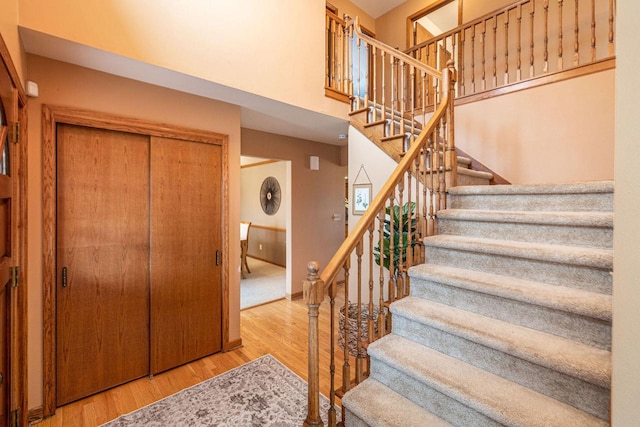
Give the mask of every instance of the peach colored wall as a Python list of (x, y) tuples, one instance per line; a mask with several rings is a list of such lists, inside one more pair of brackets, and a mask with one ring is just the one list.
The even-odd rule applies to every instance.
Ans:
[[(287, 259), (288, 272), (291, 276), (291, 290), (287, 292), (294, 295), (302, 291), (302, 282), (307, 276), (307, 263), (312, 260), (318, 261), (321, 268), (326, 265), (344, 239), (344, 178), (347, 173), (347, 168), (340, 165), (341, 147), (242, 128), (242, 155), (285, 160), (291, 160), (291, 226), (286, 228), (290, 233), (290, 245), (291, 263)], [(309, 159), (311, 155), (320, 156), (320, 171), (309, 170)], [(333, 221), (332, 216), (335, 212), (341, 215), (341, 221)]]
[[(29, 231), (28, 242), (29, 276), (28, 326), (29, 330), (28, 343), (29, 408), (39, 407), (43, 401), (42, 362), (43, 358), (42, 337), (42, 189), (41, 105), (46, 104), (72, 106), (193, 128), (218, 132), (229, 136), (229, 215), (230, 223), (229, 238), (234, 242), (239, 239), (240, 109), (235, 106), (146, 84), (43, 58), (29, 55), (27, 78), (39, 83), (40, 97), (29, 101), (29, 147), (28, 194), (29, 206), (28, 215)], [(240, 338), (239, 309), (239, 245), (230, 245), (230, 302), (230, 340)]]
[(338, 16), (343, 17), (345, 13), (352, 18), (358, 16), (360, 20), (360, 24), (366, 28), (366, 29), (375, 33), (375, 19), (370, 16), (364, 11), (356, 5), (352, 3), (348, 0), (329, 0), (329, 3), (338, 8)]
[(229, 1), (191, 0), (188, 5), (172, 0), (59, 0), (55, 2), (44, 2), (37, 0), (19, 0), (19, 23), (23, 27), (144, 62), (301, 107), (343, 118), (346, 111), (344, 104), (325, 97), (324, 92), (325, 28), (325, 0), (293, 0), (267, 1), (245, 0)]
[(22, 51), (17, 28), (18, 20), (18, 0), (0, 0), (0, 9), (3, 13), (0, 13), (0, 33), (8, 49), (15, 67), (21, 79), (23, 79), (24, 69), (24, 62), (26, 57)]
[(613, 179), (613, 159), (615, 108), (614, 103), (615, 77), (613, 69), (583, 77), (497, 97), (456, 107), (456, 145), (513, 183), (545, 183)]

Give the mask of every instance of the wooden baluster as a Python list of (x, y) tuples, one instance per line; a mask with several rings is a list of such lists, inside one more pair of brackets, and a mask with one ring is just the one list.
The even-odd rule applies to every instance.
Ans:
[(517, 33), (517, 49), (516, 72), (516, 81), (521, 81), (521, 67), (522, 63), (521, 59), (522, 49), (522, 3), (517, 8), (517, 22), (518, 26)]
[(591, 0), (591, 60), (592, 62), (596, 61), (596, 28), (595, 5), (595, 0)]
[[(335, 384), (335, 375), (336, 371), (335, 358), (336, 353), (335, 348), (336, 337), (335, 334), (336, 328), (335, 321), (336, 317), (335, 308), (335, 301), (337, 294), (337, 281), (334, 279), (329, 289), (328, 296), (329, 294), (330, 312), (330, 368), (330, 394), (329, 398), (330, 402), (330, 407), (328, 415), (328, 423), (330, 427), (336, 427), (336, 412), (335, 403), (336, 399)], [(344, 286), (349, 286), (346, 282)]]
[(404, 281), (403, 296), (409, 296), (409, 277), (407, 273), (409, 268), (413, 265), (413, 245), (412, 226), (414, 219), (411, 207), (414, 202), (412, 198), (412, 166), (410, 166), (406, 174), (407, 178), (407, 201), (409, 209), (407, 215), (407, 224), (408, 226), (406, 243), (406, 248), (404, 252), (405, 261), (404, 270)]
[[(404, 297), (404, 278), (405, 266), (403, 256), (403, 249), (405, 245), (403, 229), (404, 223), (403, 206), (404, 208), (404, 180), (401, 180), (398, 184), (398, 197), (399, 201), (398, 208), (397, 228), (398, 236), (398, 247), (396, 250), (398, 254), (398, 262), (396, 268), (396, 279), (397, 292), (396, 294), (398, 299)], [(395, 251), (392, 258), (395, 262)], [(395, 238), (391, 239), (395, 241)]]
[(421, 198), (420, 200), (421, 192), (420, 194), (421, 173), (421, 169), (420, 167), (421, 163), (422, 155), (418, 155), (415, 160), (414, 164), (415, 184), (416, 206), (415, 210), (416, 220), (416, 236), (418, 239), (417, 243), (418, 251), (417, 255), (414, 250), (414, 261), (412, 265), (416, 265), (422, 263), (420, 250), (422, 241), (421, 238), (425, 236), (422, 234), (423, 226), (421, 216), (420, 218), (421, 207), (424, 203), (424, 198), (421, 205)]
[(362, 335), (362, 278), (362, 266), (363, 242), (361, 238), (356, 247), (357, 269), (357, 295), (356, 318), (356, 359), (355, 374), (356, 376), (355, 381), (357, 385), (363, 381), (363, 358), (361, 357), (362, 349), (362, 343), (361, 339)]
[(558, 32), (559, 30), (558, 37), (558, 71), (563, 70), (563, 17), (562, 19), (563, 13), (563, 0), (558, 0), (558, 17), (559, 27)]
[[(431, 105), (431, 90), (430, 92), (429, 88), (431, 85), (431, 81), (432, 77), (428, 75), (427, 74), (426, 85), (426, 92), (427, 100), (426, 105), (429, 106)], [(426, 56), (425, 57), (425, 63), (428, 64), (429, 60), (431, 46), (432, 45), (428, 44), (425, 47)]]
[(476, 25), (475, 24), (470, 28), (472, 28), (471, 41), (471, 79), (472, 93), (475, 93), (475, 29)]
[(308, 340), (308, 405), (307, 416), (302, 426), (324, 426), (323, 422), (320, 416), (319, 410), (319, 326), (318, 321), (319, 307), (324, 297), (324, 284), (318, 277), (318, 262), (310, 262), (308, 265), (308, 274), (307, 278), (303, 283), (303, 291), (304, 297), (307, 302), (309, 319)]
[(535, 77), (534, 56), (534, 48), (535, 44), (534, 39), (534, 28), (535, 6), (535, 0), (531, 0), (530, 23), (530, 69), (529, 78)]
[(608, 52), (609, 56), (613, 56), (615, 54), (614, 39), (614, 19), (615, 11), (614, 13), (615, 4), (614, 0), (609, 0), (609, 20), (608, 18), (609, 26), (609, 34), (608, 32), (609, 47)]
[(575, 66), (579, 65), (579, 11), (578, 0), (575, 0), (575, 26), (574, 30), (575, 36), (573, 65)]
[(362, 109), (367, 107), (366, 99), (364, 99), (362, 92), (362, 84), (361, 79), (362, 75), (361, 60), (362, 55), (361, 50), (362, 41), (359, 37), (357, 40), (357, 84), (358, 96), (357, 94), (359, 100), (363, 101)]
[(377, 121), (377, 110), (376, 106), (378, 101), (377, 94), (377, 48), (374, 46), (372, 46), (373, 52), (372, 50), (371, 60), (373, 61), (372, 66), (372, 74), (373, 80), (368, 84), (373, 87), (373, 103), (372, 107), (373, 118), (373, 122)]
[[(448, 175), (448, 181), (446, 185), (445, 191), (448, 192), (448, 189), (457, 186), (457, 154), (455, 145), (454, 118), (454, 104), (452, 101), (448, 107), (448, 111), (445, 117), (448, 124), (448, 132), (445, 133), (446, 143), (445, 163), (447, 167), (451, 171)], [(445, 71), (443, 69), (443, 90), (447, 96), (453, 97), (456, 79), (456, 74), (452, 63), (450, 63)], [(445, 208), (447, 207), (446, 202), (447, 195), (445, 192)]]
[(369, 282), (368, 280), (369, 289), (368, 312), (369, 312), (368, 325), (368, 343), (372, 343), (377, 337), (375, 336), (374, 313), (374, 282), (373, 278), (374, 252), (373, 250), (374, 246), (374, 232), (375, 220), (373, 220), (368, 230), (369, 241), (368, 239), (369, 249)]
[(379, 225), (378, 229), (379, 235), (378, 243), (379, 253), (379, 303), (380, 311), (378, 319), (378, 329), (380, 338), (386, 334), (386, 312), (384, 309), (384, 255), (384, 237), (385, 215), (385, 208), (383, 207), (378, 214)]
[[(405, 95), (406, 91), (406, 83), (405, 79), (406, 69), (406, 64), (404, 60), (401, 60), (399, 69), (400, 75), (400, 81), (399, 86), (401, 91), (400, 94), (401, 98), (400, 101), (400, 107), (399, 134), (404, 136), (405, 130), (405, 113), (406, 99)], [(402, 140), (402, 148), (404, 154), (408, 148), (405, 143), (405, 137)]]
[[(393, 262), (394, 244), (395, 243), (393, 238), (389, 238), (389, 266), (388, 299), (388, 303), (392, 303), (395, 299), (396, 294), (395, 293), (396, 280), (395, 279), (395, 267)], [(394, 194), (392, 193), (389, 197), (389, 205), (388, 232), (390, 237), (393, 236), (395, 227), (394, 219), (393, 215), (394, 207)]]
[(351, 109), (354, 111), (360, 109), (360, 104), (359, 99), (355, 96), (353, 80), (354, 78), (353, 55), (352, 49), (353, 45), (354, 36), (353, 25), (347, 27), (346, 42), (347, 46), (346, 51), (346, 67), (348, 71), (348, 89), (347, 93), (353, 97)]
[(395, 120), (395, 107), (397, 100), (397, 62), (394, 56), (390, 56), (391, 68), (391, 115), (390, 119), (391, 123), (391, 127), (389, 135), (394, 135), (394, 129), (393, 123)]
[(543, 0), (544, 16), (544, 60), (543, 73), (549, 73), (548, 61), (549, 57), (548, 52), (548, 18), (549, 0)]
[(434, 140), (438, 140), (434, 129), (429, 136), (428, 143), (429, 148), (427, 152), (428, 158), (428, 165), (429, 171), (428, 176), (428, 180), (430, 187), (430, 192), (429, 197), (430, 201), (429, 206), (427, 235), (431, 236), (435, 234), (435, 213), (434, 209), (435, 201), (435, 191), (436, 191), (434, 167), (434, 154), (435, 147)]
[(504, 51), (505, 58), (505, 62), (504, 83), (505, 85), (509, 83), (509, 15), (510, 11), (508, 9), (505, 13), (504, 29), (505, 31), (505, 53)]
[(326, 68), (325, 77), (325, 87), (331, 87), (331, 78), (333, 69), (332, 62), (333, 58), (331, 57), (332, 51), (332, 42), (331, 44), (332, 34), (333, 21), (327, 14), (325, 21), (326, 29), (326, 41), (325, 45), (326, 55), (325, 64)]
[(482, 64), (482, 90), (486, 90), (486, 66), (485, 68), (486, 60), (486, 21), (483, 21), (482, 24), (481, 42), (482, 46), (482, 58), (481, 56)]
[(381, 51), (381, 58), (382, 74), (381, 78), (382, 84), (381, 107), (381, 120), (386, 120), (386, 88), (385, 71), (386, 67), (385, 56), (385, 51)]
[(497, 87), (497, 25), (498, 17), (496, 14), (493, 18), (493, 88)]
[(416, 84), (417, 84), (416, 79), (415, 66), (410, 65), (410, 102), (409, 100), (410, 108), (410, 118), (411, 116), (410, 133), (411, 133), (410, 140), (411, 144), (415, 139), (415, 118), (416, 98), (415, 100)]
[(458, 88), (459, 96), (465, 96), (465, 69), (466, 71), (465, 64), (465, 37), (466, 29), (463, 28), (460, 33), (460, 42), (459, 57), (458, 68), (460, 71), (460, 76)]
[(455, 33), (450, 36), (451, 38), (452, 52), (452, 56), (451, 60), (455, 62), (455, 63), (459, 63), (458, 59), (459, 57), (456, 50), (456, 34), (458, 33)]
[(345, 284), (344, 289), (345, 297), (343, 308), (344, 319), (345, 319), (342, 332), (344, 341), (343, 357), (342, 380), (342, 391), (346, 392), (350, 389), (351, 375), (349, 347), (349, 324), (348, 320), (349, 304), (350, 264), (351, 256), (348, 256), (345, 261), (344, 267), (345, 273)]

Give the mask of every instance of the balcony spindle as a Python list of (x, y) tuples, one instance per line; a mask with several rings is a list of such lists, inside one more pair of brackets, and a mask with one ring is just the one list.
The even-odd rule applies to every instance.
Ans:
[(386, 70), (385, 63), (385, 51), (381, 51), (381, 56), (382, 74), (381, 79), (382, 87), (381, 104), (382, 108), (381, 109), (381, 120), (386, 120), (386, 89), (385, 68)]
[(505, 13), (504, 28), (504, 35), (505, 41), (504, 52), (505, 62), (504, 83), (505, 85), (509, 83), (509, 15), (510, 11), (508, 9)]
[(497, 27), (498, 17), (496, 14), (493, 18), (493, 88), (497, 87)]
[(482, 48), (482, 55), (481, 59), (482, 67), (482, 90), (486, 90), (486, 66), (485, 68), (486, 62), (486, 21), (482, 21), (482, 26), (481, 40)]
[(458, 65), (460, 72), (460, 76), (458, 88), (460, 97), (465, 95), (465, 70), (466, 72), (465, 63), (465, 38), (466, 30), (464, 27), (460, 33), (460, 50), (459, 55), (460, 61), (459, 59)]
[(544, 0), (543, 4), (544, 14), (544, 60), (543, 73), (549, 73), (549, 65), (548, 42), (548, 22), (549, 4), (549, 0)]
[(574, 55), (573, 65), (575, 66), (579, 65), (579, 13), (579, 9), (578, 0), (575, 0), (575, 25), (574, 32), (575, 36), (574, 47)]
[(374, 46), (372, 46), (372, 53), (371, 57), (372, 62), (371, 69), (372, 69), (373, 81), (368, 84), (373, 87), (373, 109), (372, 107), (373, 120), (374, 122), (378, 120), (377, 117), (378, 112), (377, 111), (376, 104), (378, 103), (377, 92), (377, 48)]
[(563, 68), (563, 0), (558, 0), (558, 25), (559, 23), (558, 29), (559, 33), (558, 34), (558, 71), (561, 71)]
[(595, 4), (595, 0), (591, 0), (591, 60), (592, 62), (596, 60), (596, 27)]
[(609, 0), (609, 20), (608, 18), (609, 26), (609, 31), (608, 35), (609, 47), (608, 52), (609, 56), (613, 56), (615, 54), (614, 41), (614, 30), (615, 24), (614, 26), (615, 4), (615, 0)]
[(529, 62), (530, 67), (529, 78), (535, 77), (535, 71), (534, 60), (535, 56), (534, 51), (535, 43), (534, 34), (535, 12), (535, 0), (531, 0), (530, 21), (530, 58)]
[(472, 93), (476, 93), (475, 82), (475, 30), (476, 26), (475, 23), (472, 27), (471, 38), (471, 89)]
[(516, 81), (521, 81), (522, 51), (522, 5), (518, 5), (517, 10), (517, 48), (516, 71)]

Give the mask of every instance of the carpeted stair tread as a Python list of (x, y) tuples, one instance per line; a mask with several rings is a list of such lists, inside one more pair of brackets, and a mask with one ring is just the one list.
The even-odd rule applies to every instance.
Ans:
[(598, 193), (613, 193), (614, 189), (614, 185), (613, 181), (594, 181), (596, 182), (557, 184), (539, 184), (517, 185), (483, 186), (462, 186), (449, 189), (449, 194), (454, 195), (466, 195), (470, 194), (493, 195), (512, 195), (541, 194), (545, 195), (554, 194), (575, 194)]
[(518, 258), (533, 259), (541, 261), (582, 266), (600, 269), (611, 270), (613, 266), (613, 251), (611, 250), (581, 247), (522, 242), (449, 235), (437, 235), (425, 238), (425, 246), (430, 247), (436, 247), (471, 252), (478, 252), (486, 254), (499, 255)]
[(561, 426), (565, 427), (608, 426), (607, 422), (591, 415), (500, 377), (396, 335), (391, 334), (371, 344), (368, 349), (373, 363), (383, 363), (454, 399), (502, 424), (513, 426)]
[(401, 427), (450, 427), (451, 425), (440, 418), (432, 414), (394, 391), (374, 379), (367, 379), (356, 387), (347, 392), (342, 400), (343, 407), (352, 413), (369, 426), (376, 427), (396, 426)]
[(613, 212), (560, 212), (554, 211), (550, 212), (540, 211), (509, 211), (487, 210), (455, 209), (447, 209), (437, 212), (438, 219), (447, 219), (462, 220), (484, 222), (494, 222), (528, 224), (551, 225), (564, 225), (580, 227), (592, 227), (613, 228)]
[(609, 295), (561, 286), (479, 271), (473, 271), (447, 266), (431, 264), (422, 264), (409, 268), (409, 274), (412, 279), (419, 279), (441, 283), (449, 286), (519, 301), (605, 321), (611, 321), (612, 315), (612, 297)]
[(446, 332), (562, 373), (566, 374), (604, 388), (610, 388), (611, 372), (610, 352), (553, 335), (434, 302), (414, 297), (406, 297), (391, 305), (392, 313), (422, 324), (427, 325)]

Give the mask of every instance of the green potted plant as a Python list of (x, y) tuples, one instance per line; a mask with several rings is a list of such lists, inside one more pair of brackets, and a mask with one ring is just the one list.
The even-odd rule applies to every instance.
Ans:
[[(407, 202), (402, 206), (396, 205), (392, 207), (388, 206), (385, 211), (385, 218), (382, 233), (382, 251), (380, 248), (380, 243), (374, 247), (374, 257), (376, 264), (381, 265), (388, 270), (392, 279), (396, 279), (400, 273), (400, 266), (406, 262), (407, 249), (418, 244), (417, 237), (417, 220), (414, 214), (416, 206), (416, 202)], [(393, 253), (391, 253), (391, 244), (393, 238)], [(393, 218), (393, 234), (391, 228), (391, 221)]]

